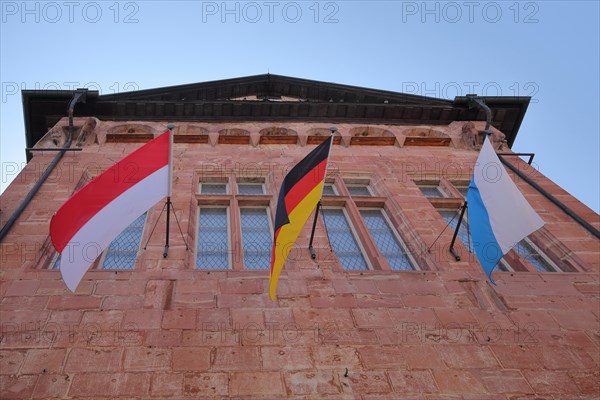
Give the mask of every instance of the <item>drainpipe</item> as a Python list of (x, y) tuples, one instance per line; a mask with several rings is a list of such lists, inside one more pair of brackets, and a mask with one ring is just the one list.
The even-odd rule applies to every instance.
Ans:
[(476, 108), (476, 107), (480, 108), (485, 111), (486, 117), (486, 125), (484, 131), (479, 132), (489, 136), (493, 133), (490, 129), (491, 123), (491, 110), (485, 103), (483, 99), (477, 98), (477, 95), (467, 94), (466, 96), (468, 100), (468, 105), (469, 109)]
[(52, 172), (72, 143), (74, 133), (73, 120), (73, 116), (75, 105), (79, 102), (85, 103), (87, 95), (87, 89), (77, 89), (74, 93), (72, 98), (69, 103), (68, 110), (68, 139), (56, 155), (52, 161), (27, 195), (22, 201), (18, 208), (12, 214), (0, 231), (0, 241), (2, 241), (16, 221), (20, 216), (37, 192), (47, 178)]
[[(502, 155), (498, 155), (501, 162), (522, 179), (535, 189), (588, 231), (591, 234), (600, 239), (600, 231), (582, 218), (576, 213), (562, 202), (555, 197), (538, 184), (515, 167), (509, 162), (505, 160)], [(480, 132), (489, 135), (493, 133), (490, 129), (491, 119), (491, 110), (485, 103), (483, 99), (477, 98), (476, 95), (467, 95), (469, 108), (479, 107), (485, 111), (486, 115), (486, 126), (484, 131)]]
[(499, 158), (501, 162), (517, 175), (558, 207), (569, 216), (577, 222), (589, 232), (597, 238), (600, 239), (600, 231), (582, 218), (567, 206), (522, 172), (517, 168), (507, 161), (499, 154)]

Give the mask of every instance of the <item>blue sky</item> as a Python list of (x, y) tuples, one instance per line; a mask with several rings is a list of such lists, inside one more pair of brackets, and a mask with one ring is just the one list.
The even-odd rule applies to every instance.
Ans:
[(174, 1), (117, 1), (27, 2), (2, 0), (0, 79), (2, 84), (0, 151), (2, 170), (0, 189), (4, 190), (26, 160), (20, 89), (71, 89), (86, 86), (103, 94), (267, 73), (276, 74), (446, 98), (473, 92), (480, 95), (531, 95), (533, 99), (512, 150), (536, 153), (535, 164), (539, 170), (597, 212), (600, 208), (599, 25), (599, 3), (595, 1), (483, 1), (433, 2), (411, 1), (263, 1), (252, 2)]

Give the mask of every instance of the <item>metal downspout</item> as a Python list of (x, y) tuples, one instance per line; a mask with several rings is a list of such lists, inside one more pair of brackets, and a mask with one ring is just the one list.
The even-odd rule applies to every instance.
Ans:
[(469, 109), (477, 107), (483, 109), (486, 115), (486, 124), (485, 129), (482, 133), (488, 135), (494, 133), (490, 130), (492, 113), (490, 108), (485, 104), (484, 100), (479, 98), (475, 95), (471, 95), (467, 95)]
[[(535, 189), (583, 227), (595, 237), (600, 239), (600, 231), (582, 218), (576, 213), (562, 202), (555, 197), (538, 184), (515, 167), (501, 155), (498, 156), (501, 162), (522, 179)], [(491, 110), (485, 103), (483, 99), (479, 99), (474, 95), (467, 95), (469, 101), (468, 108), (478, 107), (484, 110), (486, 114), (486, 129), (481, 133), (491, 134), (490, 126), (491, 122)]]
[(517, 175), (540, 193), (558, 207), (569, 216), (577, 222), (589, 232), (597, 238), (600, 239), (600, 231), (582, 218), (572, 210), (529, 177), (523, 173), (500, 155), (498, 155), (501, 162)]
[(86, 101), (87, 89), (77, 89), (69, 103), (68, 110), (69, 135), (67, 141), (58, 152), (55, 157), (40, 177), (27, 195), (22, 201), (18, 208), (12, 214), (0, 231), (0, 241), (2, 241), (16, 221), (20, 216), (45, 181), (52, 172), (63, 156), (68, 148), (71, 146), (74, 132), (73, 119), (74, 108), (77, 103)]

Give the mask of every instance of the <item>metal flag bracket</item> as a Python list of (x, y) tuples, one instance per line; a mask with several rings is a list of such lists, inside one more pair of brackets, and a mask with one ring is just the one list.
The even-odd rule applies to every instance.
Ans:
[(171, 209), (173, 209), (173, 214), (177, 223), (182, 239), (186, 247), (186, 251), (188, 251), (189, 247), (185, 238), (171, 199), (172, 187), (172, 176), (173, 156), (172, 158), (173, 150), (173, 130), (176, 126), (170, 123), (167, 126), (170, 132), (169, 158), (168, 193), (166, 202), (152, 230), (144, 248), (145, 251), (159, 220), (166, 207), (167, 211), (166, 218), (166, 231), (165, 244), (163, 254), (163, 258), (167, 258), (170, 245), (170, 221)]
[[(327, 175), (327, 167), (329, 163), (329, 157), (331, 153), (331, 147), (333, 147), (333, 139), (337, 128), (331, 126), (330, 130), (331, 134), (329, 140), (332, 140), (331, 145), (329, 149), (328, 159), (323, 180), (323, 187), (321, 191), (320, 199), (316, 206), (309, 244), (308, 248), (310, 252), (311, 257), (312, 261), (316, 259), (316, 254), (313, 245), (315, 230), (319, 213), (321, 210), (324, 223), (325, 221), (325, 216), (322, 210), (321, 204), (321, 200), (323, 196), (323, 192), (325, 184), (325, 180)], [(330, 239), (327, 231), (327, 236), (329, 244), (330, 249), (332, 249)]]
[[(449, 251), (454, 257), (456, 262), (462, 259), (458, 254), (454, 248), (454, 246), (465, 212), (467, 209), (467, 200), (457, 209), (457, 213), (460, 212), (458, 221), (450, 244)], [(456, 216), (456, 214), (446, 225), (428, 249), (428, 253), (431, 253), (431, 250), (435, 244), (448, 227), (452, 222)], [(469, 246), (470, 249), (470, 243)]]
[(465, 201), (460, 210), (460, 215), (458, 220), (457, 225), (452, 238), (449, 249), (450, 252), (454, 257), (456, 261), (460, 261), (461, 259), (460, 255), (457, 254), (454, 248), (454, 245), (461, 225), (465, 212), (467, 209), (467, 201)]

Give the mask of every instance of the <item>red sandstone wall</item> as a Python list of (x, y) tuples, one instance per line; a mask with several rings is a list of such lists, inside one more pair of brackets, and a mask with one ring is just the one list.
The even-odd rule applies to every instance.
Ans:
[[(313, 263), (306, 249), (311, 227), (305, 227), (280, 280), (277, 301), (271, 302), (267, 294), (268, 272), (234, 271), (204, 272), (193, 269), (193, 253), (187, 251), (175, 227), (168, 259), (162, 258), (164, 227), (161, 222), (133, 271), (88, 271), (75, 296), (67, 291), (58, 272), (39, 268), (53, 251), (47, 245), (49, 217), (70, 195), (85, 174), (94, 175), (140, 145), (135, 143), (104, 143), (107, 131), (118, 123), (99, 123), (95, 130), (99, 143), (64, 157), (59, 170), (48, 180), (1, 245), (0, 281), (0, 398), (189, 398), (361, 398), (365, 399), (426, 398), (511, 399), (517, 398), (590, 399), (599, 397), (600, 331), (599, 242), (526, 183), (517, 184), (548, 225), (544, 228), (577, 270), (573, 273), (495, 272), (496, 288), (488, 284), (476, 261), (458, 244), (464, 261), (455, 262), (446, 250), (452, 234), (448, 229), (429, 253), (420, 253), (425, 271), (393, 272), (385, 268), (364, 272), (344, 272), (329, 250), (321, 220), (316, 228), (317, 260)], [(450, 147), (402, 147), (404, 127), (387, 127), (399, 140), (395, 146), (349, 146), (350, 125), (337, 125), (344, 138), (332, 151), (332, 177), (369, 178), (401, 233), (418, 241), (407, 245), (414, 249), (428, 248), (446, 225), (412, 181), (416, 179), (469, 179), (477, 153), (461, 142), (462, 122), (438, 129), (453, 139)], [(175, 144), (174, 202), (187, 242), (194, 243), (197, 180), (205, 174), (218, 172), (228, 176), (245, 176), (261, 171), (265, 176), (273, 210), (284, 169), (307, 154), (306, 131), (322, 125), (285, 124), (299, 133), (299, 145), (258, 145), (258, 131), (273, 124), (203, 125), (211, 135), (209, 144)], [(1, 220), (3, 224), (52, 156), (38, 154), (2, 196)], [(518, 162), (532, 178), (598, 227), (598, 216), (539, 173)], [(233, 127), (247, 129), (252, 137), (250, 145), (217, 144), (217, 130)], [(149, 212), (149, 224), (156, 220), (162, 207), (160, 203)], [(356, 218), (356, 207), (346, 208)], [(150, 233), (146, 225), (143, 243)], [(150, 126), (158, 133), (161, 124)]]

